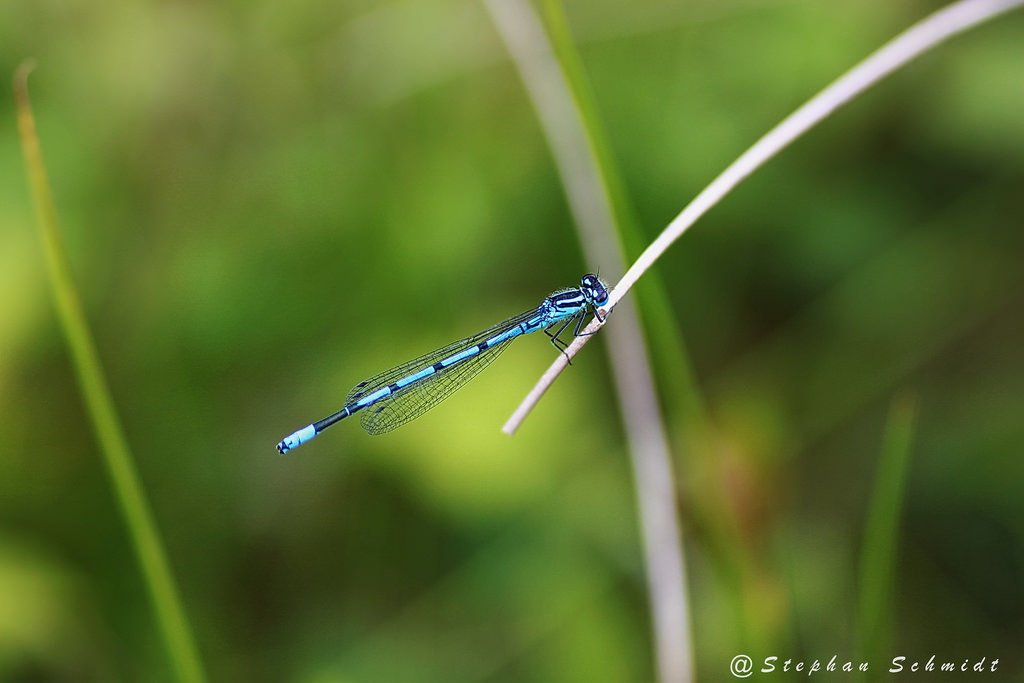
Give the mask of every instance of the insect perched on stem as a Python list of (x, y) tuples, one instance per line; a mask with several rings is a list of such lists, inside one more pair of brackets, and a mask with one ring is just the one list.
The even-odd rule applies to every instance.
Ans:
[(374, 435), (388, 432), (420, 416), (465, 384), (498, 356), (516, 337), (542, 330), (549, 336), (553, 345), (564, 353), (567, 344), (558, 338), (574, 321), (573, 336), (579, 336), (584, 322), (591, 313), (603, 321), (599, 309), (608, 301), (608, 289), (595, 274), (587, 274), (581, 280), (580, 286), (557, 291), (549, 296), (536, 308), (512, 317), (475, 335), (455, 342), (358, 383), (347, 396), (344, 407), (336, 413), (295, 432), (278, 443), (277, 449), (282, 454), (308, 441), (335, 423), (358, 412), (365, 430)]

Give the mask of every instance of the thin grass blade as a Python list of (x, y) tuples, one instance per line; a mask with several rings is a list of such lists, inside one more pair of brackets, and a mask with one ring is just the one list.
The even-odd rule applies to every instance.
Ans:
[(859, 595), (857, 632), (861, 661), (883, 661), (893, 615), (889, 607), (892, 603), (893, 583), (899, 535), (899, 527), (916, 414), (916, 399), (911, 395), (899, 395), (892, 401), (868, 513), (860, 558)]
[(51, 291), (72, 364), (107, 470), (154, 608), (160, 631), (179, 681), (204, 682), (205, 676), (146, 496), (135, 469), (102, 369), (73, 280), (59, 231), (56, 211), (44, 164), (27, 88), (27, 77), (34, 66), (27, 61), (16, 70), (14, 88), (17, 120), (29, 184), (36, 211), (38, 229)]

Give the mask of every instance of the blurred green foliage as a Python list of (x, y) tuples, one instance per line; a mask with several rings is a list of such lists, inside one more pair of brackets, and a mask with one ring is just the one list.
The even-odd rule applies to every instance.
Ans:
[[(651, 679), (650, 633), (632, 484), (604, 357), (591, 345), (512, 440), (497, 430), (553, 355), (543, 340), (524, 339), (474, 383), (423, 418), (381, 439), (344, 424), (287, 458), (273, 451), (281, 436), (336, 409), (352, 383), (520, 310), (602, 264), (581, 263), (556, 173), (527, 99), (485, 11), (476, 2), (314, 3), (7, 2), (0, 4), (0, 70), (10, 75), (25, 56), (39, 60), (31, 83), (38, 126), (77, 283), (211, 679), (259, 681), (621, 681)], [(843, 110), (753, 176), (666, 255), (659, 265), (716, 428), (694, 440), (671, 403), (664, 408), (677, 451), (698, 670), (703, 680), (721, 680), (733, 654), (819, 659), (854, 657), (858, 554), (891, 398), (907, 388), (919, 399), (890, 603), (891, 656), (1000, 659), (1006, 677), (1024, 672), (1016, 652), (1024, 636), (1024, 353), (1024, 194), (1023, 16), (1019, 11), (943, 45)], [(169, 671), (61, 341), (44, 279), (9, 95), (0, 102), (0, 399), (0, 680), (167, 680)], [(915, 1), (655, 2), (567, 2), (566, 11), (639, 224), (652, 237), (723, 167), (772, 125), (847, 68), (938, 4)]]

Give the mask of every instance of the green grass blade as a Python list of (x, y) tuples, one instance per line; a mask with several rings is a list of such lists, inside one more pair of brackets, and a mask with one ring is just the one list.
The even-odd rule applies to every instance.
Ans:
[[(555, 56), (562, 70), (583, 125), (583, 132), (597, 164), (597, 169), (615, 219), (614, 223), (628, 258), (633, 259), (643, 251), (650, 239), (639, 228), (633, 214), (632, 205), (614, 158), (587, 74), (571, 33), (561, 0), (544, 0), (541, 4), (543, 19)], [(659, 383), (667, 401), (681, 417), (686, 432), (703, 434), (708, 423), (704, 398), (697, 383), (692, 362), (683, 336), (677, 325), (664, 281), (656, 271), (651, 271), (637, 289), (644, 325), (650, 332), (650, 342), (658, 360), (657, 365), (664, 381)]]
[(888, 608), (892, 603), (892, 588), (902, 504), (912, 442), (916, 411), (916, 400), (910, 394), (895, 397), (891, 406), (866, 523), (860, 559), (859, 594), (857, 633), (861, 661), (884, 661), (882, 648), (886, 647), (893, 617)]
[(28, 179), (37, 217), (37, 224), (54, 301), (85, 406), (94, 427), (99, 445), (149, 593), (163, 638), (179, 680), (193, 682), (205, 681), (205, 677), (152, 514), (134, 467), (71, 275), (69, 266), (59, 232), (56, 212), (44, 165), (27, 88), (27, 78), (33, 66), (25, 62), (15, 72), (14, 85), (17, 119)]
[[(658, 389), (664, 399), (665, 413), (677, 416), (670, 427), (688, 475), (680, 480), (682, 487), (693, 487), (695, 482), (720, 475), (719, 453), (706, 400), (698, 383), (687, 345), (677, 320), (665, 282), (655, 268), (637, 283), (636, 290), (644, 327), (647, 331), (659, 376)], [(582, 123), (585, 137), (596, 163), (599, 176), (615, 218), (614, 225), (628, 258), (633, 259), (645, 249), (649, 242), (633, 215), (632, 204), (618, 168), (583, 61), (579, 53), (561, 0), (541, 0), (544, 25)], [(723, 489), (705, 487), (688, 495), (689, 513), (708, 536), (719, 554), (729, 558), (734, 571), (729, 574), (735, 589), (727, 592), (735, 601), (730, 612), (736, 616), (736, 630), (747, 634), (747, 641), (770, 647), (772, 627), (755, 606), (760, 601), (743, 596), (759, 595), (764, 587), (763, 573), (738, 532), (734, 504), (726, 498)]]

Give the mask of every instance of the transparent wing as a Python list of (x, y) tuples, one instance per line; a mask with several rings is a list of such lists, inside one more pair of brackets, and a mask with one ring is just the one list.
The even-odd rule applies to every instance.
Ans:
[[(400, 389), (363, 409), (361, 422), (364, 428), (372, 434), (385, 433), (421, 415), (449, 395), (453, 391), (487, 366), (507, 345), (510, 340), (485, 349), (478, 355), (442, 369), (419, 381)], [(385, 371), (359, 383), (348, 394), (345, 405), (350, 406), (364, 397), (476, 344), (517, 326), (535, 316), (538, 311), (534, 309), (515, 316), (472, 336), (452, 343)], [(412, 414), (405, 415), (401, 412), (406, 411)]]
[(489, 347), (472, 357), (436, 372), (428, 377), (398, 390), (361, 411), (361, 424), (366, 431), (374, 435), (386, 433), (418, 417), (445, 399), (457, 389), (463, 386), (494, 360), (515, 338), (515, 337)]

